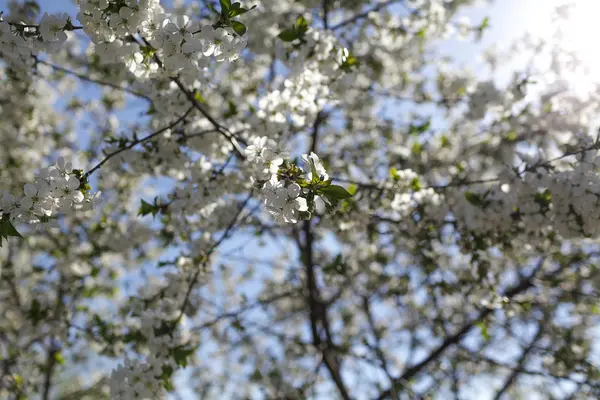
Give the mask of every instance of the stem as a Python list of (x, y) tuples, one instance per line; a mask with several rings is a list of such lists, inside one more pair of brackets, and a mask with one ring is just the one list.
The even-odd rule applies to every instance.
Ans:
[(147, 141), (168, 130), (172, 128), (184, 120), (194, 108), (190, 108), (179, 118), (168, 125), (151, 134), (140, 139), (136, 140), (132, 142), (128, 145), (113, 152), (109, 154), (101, 161), (87, 172), (84, 174), (83, 178), (87, 178), (97, 170), (99, 169), (107, 162), (113, 157), (121, 153), (134, 147), (139, 144)]

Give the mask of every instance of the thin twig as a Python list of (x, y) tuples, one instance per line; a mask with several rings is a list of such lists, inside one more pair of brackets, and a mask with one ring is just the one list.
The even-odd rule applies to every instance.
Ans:
[(183, 115), (173, 122), (166, 126), (151, 134), (140, 139), (136, 140), (132, 142), (128, 145), (117, 150), (109, 154), (101, 161), (87, 172), (83, 176), (84, 179), (88, 177), (103, 166), (107, 162), (113, 157), (121, 153), (134, 147), (139, 144), (147, 141), (168, 130), (172, 128), (181, 122), (189, 115), (193, 108), (189, 108)]
[(56, 71), (62, 72), (69, 75), (75, 76), (81, 80), (99, 85), (108, 87), (128, 93), (137, 97), (142, 98), (150, 102), (154, 101), (151, 98), (144, 94), (138, 92), (132, 89), (118, 85), (113, 83), (100, 80), (92, 78), (83, 74), (73, 71), (64, 67), (53, 64), (44, 60), (40, 60), (36, 58), (36, 62), (47, 66), (51, 68)]

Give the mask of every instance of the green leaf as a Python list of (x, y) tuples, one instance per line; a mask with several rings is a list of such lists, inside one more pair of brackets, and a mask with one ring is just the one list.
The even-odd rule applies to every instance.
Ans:
[(424, 123), (420, 124), (411, 124), (410, 129), (410, 134), (413, 135), (419, 135), (425, 133), (431, 126), (431, 121), (429, 120)]
[(123, 336), (123, 342), (125, 343), (129, 343), (136, 342), (134, 343), (143, 342), (146, 340), (144, 335), (140, 332), (140, 331), (136, 330), (135, 331), (131, 331), (127, 333)]
[(138, 213), (139, 216), (144, 216), (150, 214), (152, 214), (154, 218), (159, 211), (160, 210), (158, 206), (156, 205), (151, 204), (142, 199), (141, 201), (141, 205), (139, 210)]
[(247, 30), (246, 26), (242, 23), (237, 21), (230, 21), (231, 25), (231, 26), (234, 30), (239, 36), (243, 36), (246, 32)]
[(441, 147), (444, 148), (450, 147), (450, 142), (449, 138), (445, 135), (444, 134), (441, 138)]
[(296, 21), (293, 27), (285, 30), (280, 33), (278, 37), (284, 41), (290, 42), (296, 39), (302, 38), (309, 29), (308, 24), (306, 20), (303, 16), (299, 16)]
[(58, 351), (54, 353), (54, 359), (57, 364), (62, 365), (65, 363), (65, 360), (61, 352), (59, 351)]
[(297, 33), (301, 36), (308, 30), (308, 24), (306, 20), (303, 16), (299, 16), (296, 21), (294, 28)]
[(336, 185), (331, 185), (327, 187), (320, 190), (320, 192), (332, 200), (342, 200), (347, 199), (352, 197), (352, 194), (347, 191), (344, 187)]
[(240, 4), (241, 3), (237, 2), (232, 5), (231, 9), (228, 14), (229, 18), (233, 18), (237, 16), (242, 15), (257, 7), (256, 5), (252, 6), (250, 9), (242, 8)]
[(206, 102), (202, 95), (199, 91), (195, 91), (194, 98), (194, 99), (200, 103), (205, 104), (206, 104)]
[(311, 157), (310, 161), (311, 165), (312, 183), (315, 184), (320, 182), (321, 181), (316, 169), (315, 163), (313, 159)]
[(350, 193), (353, 197), (356, 194), (358, 187), (356, 184), (352, 184), (350, 185), (349, 186), (347, 190), (349, 194)]
[(489, 17), (486, 16), (483, 20), (479, 27), (479, 29), (483, 30), (489, 27)]
[(338, 254), (334, 260), (330, 263), (327, 265), (323, 267), (323, 272), (328, 273), (333, 273), (344, 274), (345, 270), (345, 266), (343, 262), (343, 258), (341, 254)]
[(283, 31), (277, 36), (282, 40), (287, 42), (291, 42), (298, 38), (297, 32), (293, 29), (287, 29)]
[(485, 321), (481, 321), (476, 324), (476, 326), (479, 328), (483, 338), (486, 343), (489, 341), (489, 334), (488, 327)]
[(36, 299), (34, 299), (31, 304), (31, 306), (27, 313), (27, 317), (31, 320), (34, 326), (35, 326), (42, 320), (47, 317), (48, 311), (46, 308), (42, 308), (41, 303)]
[(468, 191), (466, 192), (465, 193), (465, 199), (470, 203), (476, 206), (480, 206), (483, 204), (483, 200), (481, 196), (481, 195)]
[(187, 365), (187, 358), (195, 352), (195, 348), (187, 348), (184, 346), (180, 347), (177, 347), (171, 351), (173, 359), (177, 364), (178, 365), (185, 368)]
[(535, 195), (535, 202), (544, 208), (549, 206), (552, 200), (552, 196), (549, 190), (547, 189), (546, 189), (542, 192), (540, 192)]
[(221, 15), (228, 15), (229, 11), (230, 13), (231, 5), (231, 1), (229, 0), (220, 0), (221, 8)]
[(348, 55), (342, 64), (341, 67), (344, 71), (349, 72), (354, 68), (359, 66), (359, 61), (354, 55), (350, 54), (348, 54)]
[(220, 13), (216, 10), (212, 4), (207, 4), (207, 6), (209, 9), (211, 11), (216, 14), (220, 15)]
[(411, 150), (414, 155), (419, 155), (423, 153), (423, 145), (419, 143), (415, 142), (413, 145)]
[(17, 237), (22, 238), (21, 234), (17, 231), (11, 222), (8, 214), (4, 214), (0, 222), (0, 248), (4, 239), (8, 242), (8, 237), (12, 236), (13, 237)]
[(411, 190), (415, 191), (419, 191), (421, 189), (421, 185), (420, 181), (418, 177), (416, 177), (412, 179), (410, 183)]
[(396, 181), (398, 181), (400, 178), (397, 168), (393, 167), (392, 166), (389, 170), (389, 174), (392, 179)]
[(260, 381), (263, 377), (262, 373), (261, 372), (258, 368), (256, 368), (250, 378), (251, 381), (256, 382)]
[(172, 391), (174, 387), (171, 381), (171, 376), (173, 375), (174, 369), (169, 365), (164, 365), (162, 368), (162, 375), (161, 377), (163, 381), (163, 385), (166, 390), (168, 391)]

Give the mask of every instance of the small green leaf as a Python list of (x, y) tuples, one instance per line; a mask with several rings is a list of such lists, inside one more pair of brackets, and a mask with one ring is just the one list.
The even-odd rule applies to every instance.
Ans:
[(417, 136), (426, 132), (431, 126), (431, 121), (429, 120), (424, 123), (420, 124), (411, 124), (410, 129), (410, 134), (413, 135), (417, 135)]
[(231, 25), (231, 26), (234, 30), (239, 36), (243, 36), (246, 32), (247, 30), (246, 26), (242, 23), (237, 21), (230, 21)]
[(54, 359), (57, 364), (62, 365), (65, 363), (65, 360), (61, 352), (59, 351), (58, 351), (54, 353)]
[(184, 346), (180, 347), (178, 347), (172, 350), (171, 353), (174, 360), (177, 364), (178, 365), (185, 368), (187, 365), (187, 361), (189, 356), (193, 354), (195, 352), (195, 348), (187, 348)]
[(277, 36), (282, 40), (287, 42), (291, 42), (298, 38), (298, 36), (295, 30), (291, 29), (287, 29), (283, 31)]
[(345, 266), (343, 262), (343, 258), (341, 254), (338, 254), (334, 260), (330, 263), (327, 265), (323, 267), (323, 272), (327, 273), (331, 273), (344, 274), (345, 270)]
[(411, 190), (415, 191), (419, 191), (421, 189), (421, 185), (420, 181), (418, 177), (416, 177), (412, 179), (410, 183)]
[(356, 184), (352, 184), (350, 185), (349, 186), (347, 190), (349, 194), (350, 193), (353, 197), (356, 194), (358, 187)]
[(256, 5), (252, 6), (250, 9), (242, 8), (240, 4), (241, 3), (237, 2), (232, 5), (231, 9), (228, 14), (229, 18), (233, 18), (237, 16), (242, 15), (257, 7)]
[(489, 17), (486, 16), (481, 23), (479, 28), (482, 30), (487, 28), (488, 26), (489, 28)]
[(221, 8), (221, 15), (227, 16), (230, 11), (231, 7), (231, 1), (229, 0), (220, 0)]
[(46, 308), (42, 308), (41, 303), (36, 299), (34, 299), (31, 304), (31, 306), (27, 313), (28, 318), (32, 321), (33, 325), (35, 326), (48, 315), (48, 311)]
[(423, 145), (419, 143), (415, 142), (413, 145), (411, 150), (414, 155), (419, 155), (423, 153)]
[(294, 28), (297, 33), (301, 36), (308, 30), (308, 24), (306, 20), (303, 16), (299, 16), (296, 21)]
[(441, 147), (444, 148), (450, 147), (451, 144), (449, 138), (445, 135), (444, 134), (441, 138)]
[(12, 236), (13, 237), (17, 237), (22, 238), (21, 234), (17, 231), (11, 222), (8, 214), (4, 214), (0, 220), (0, 248), (4, 239), (8, 242), (8, 237)]
[(285, 30), (280, 33), (278, 37), (284, 41), (290, 42), (296, 39), (302, 38), (309, 29), (308, 24), (306, 20), (303, 16), (299, 16), (296, 21), (293, 27)]
[(489, 341), (489, 334), (488, 327), (485, 321), (481, 321), (476, 324), (476, 326), (479, 328), (483, 338), (486, 343)]
[(139, 210), (138, 213), (139, 216), (144, 216), (150, 214), (154, 216), (159, 212), (159, 207), (156, 205), (151, 204), (142, 199), (141, 201), (141, 205)]
[(332, 200), (342, 200), (347, 199), (352, 197), (352, 194), (347, 191), (344, 187), (336, 185), (331, 185), (327, 187), (320, 190), (322, 194), (323, 194)]
[(341, 67), (344, 71), (349, 72), (354, 68), (359, 66), (359, 61), (354, 55), (350, 54), (348, 54), (348, 55), (342, 64)]
[(171, 392), (174, 388), (171, 379), (172, 374), (173, 376), (174, 368), (169, 365), (164, 365), (162, 368), (162, 375), (161, 377), (163, 381), (163, 385), (166, 390)]
[(311, 158), (310, 160), (311, 166), (312, 182), (313, 184), (317, 184), (321, 182), (320, 178), (317, 172), (314, 160)]
[(465, 199), (470, 203), (476, 206), (480, 206), (483, 204), (483, 200), (481, 196), (481, 195), (468, 191), (466, 192), (465, 193)]
[(194, 95), (194, 99), (200, 103), (205, 104), (206, 104), (206, 100), (203, 98), (202, 94), (198, 91), (196, 91)]
[(209, 9), (211, 11), (216, 14), (220, 15), (220, 13), (216, 10), (212, 4), (207, 4), (207, 6)]
[(251, 381), (256, 382), (260, 381), (263, 377), (262, 373), (261, 372), (258, 368), (256, 368), (250, 378)]

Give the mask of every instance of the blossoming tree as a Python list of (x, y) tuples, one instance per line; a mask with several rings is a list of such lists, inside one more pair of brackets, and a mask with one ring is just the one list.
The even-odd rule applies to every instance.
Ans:
[[(80, 0), (66, 13), (46, 13), (50, 0), (7, 3), (0, 20), (0, 393), (2, 399), (147, 399), (166, 398), (297, 399), (532, 398), (599, 398), (600, 383), (597, 323), (599, 319), (600, 141), (593, 127), (600, 103), (594, 87), (586, 94), (571, 92), (563, 77), (578, 71), (577, 56), (561, 47), (560, 35), (538, 40), (527, 37), (504, 51), (485, 51), (485, 73), (456, 66), (431, 45), (451, 36), (479, 41), (491, 20), (469, 23), (456, 17), (472, 0), (282, 0), (167, 2), (156, 0)], [(514, 60), (531, 60), (511, 69), (508, 79), (497, 79)], [(557, 9), (556, 24), (570, 12), (567, 4)]]

